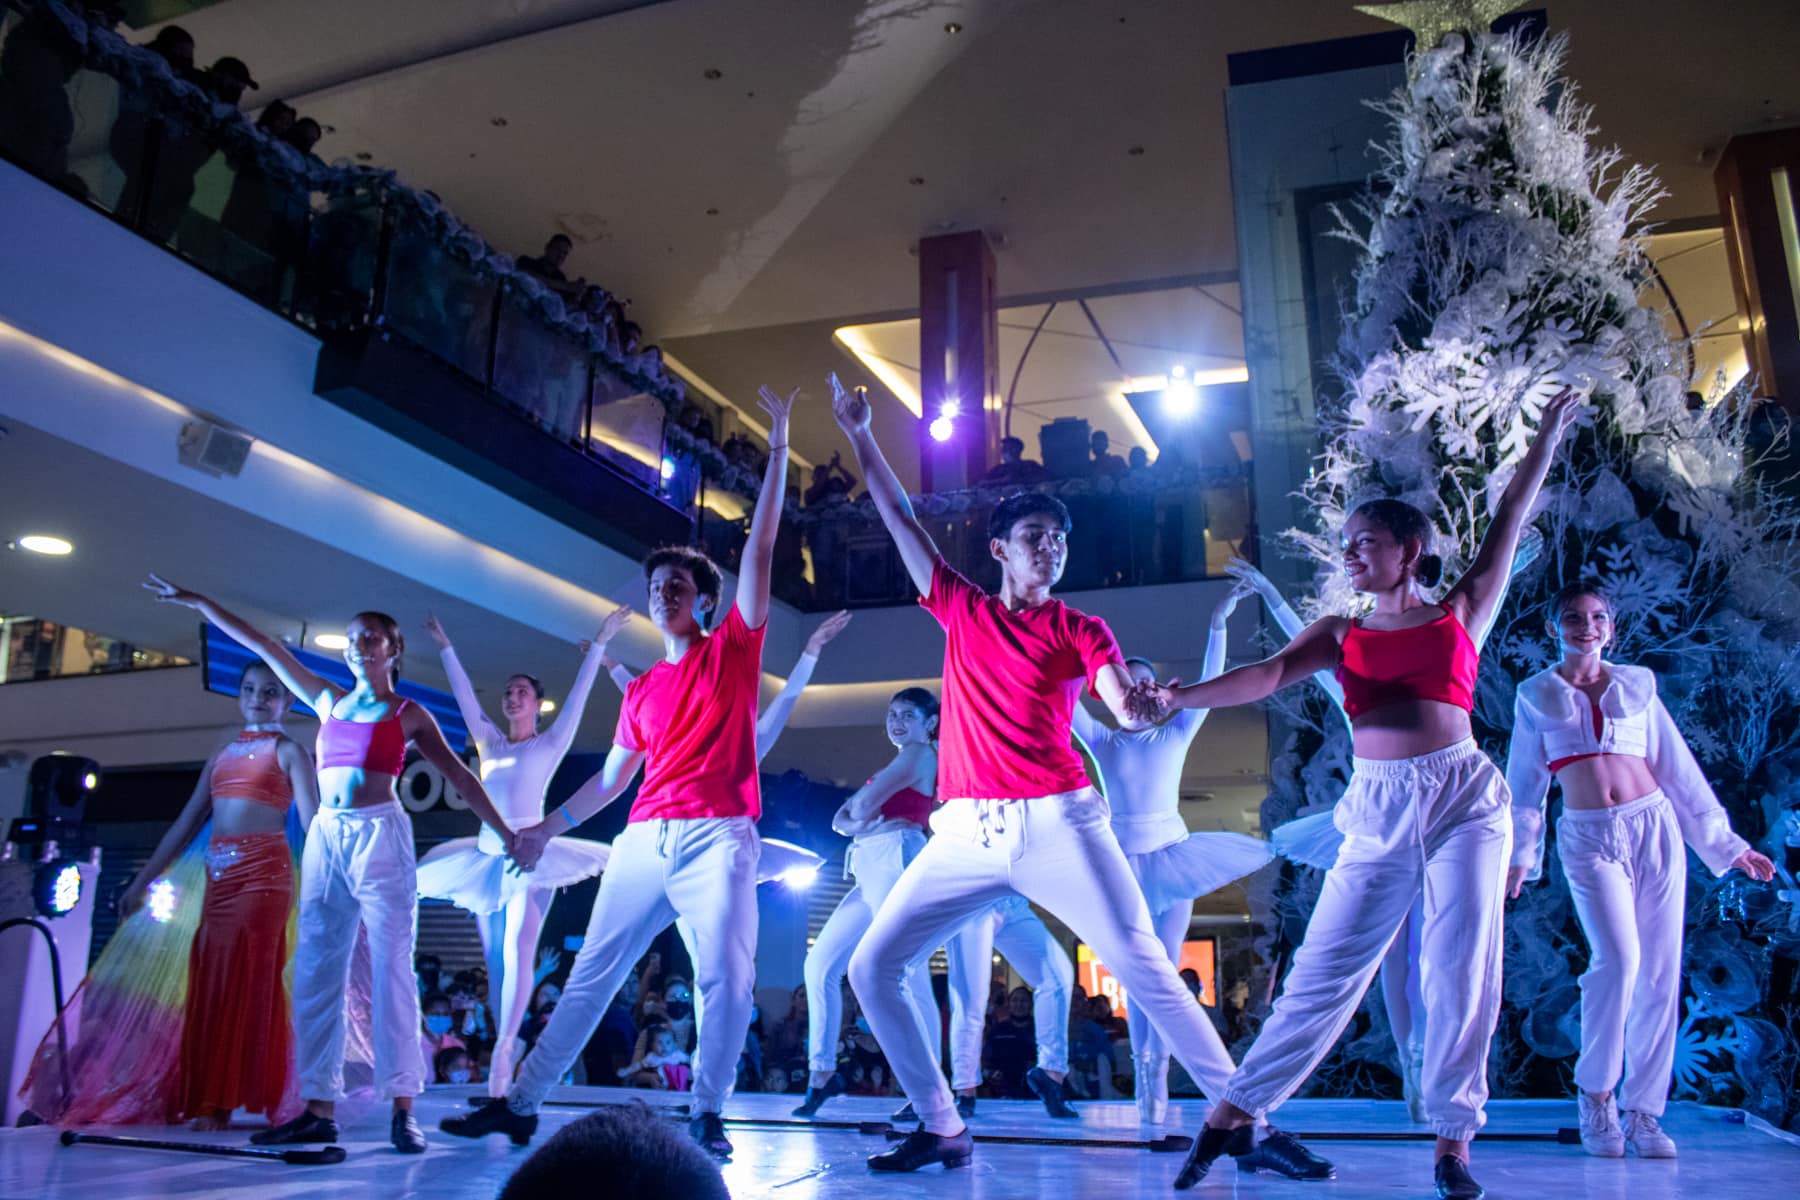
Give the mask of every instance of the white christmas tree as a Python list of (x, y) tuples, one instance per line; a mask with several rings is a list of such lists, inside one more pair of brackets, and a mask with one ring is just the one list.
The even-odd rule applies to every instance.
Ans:
[[(1742, 831), (1759, 837), (1800, 795), (1772, 781), (1800, 776), (1763, 769), (1800, 744), (1800, 588), (1796, 587), (1797, 512), (1746, 458), (1753, 402), (1745, 389), (1691, 398), (1686, 348), (1667, 334), (1660, 314), (1640, 304), (1646, 217), (1662, 193), (1650, 173), (1595, 145), (1591, 115), (1562, 76), (1565, 39), (1485, 32), (1485, 18), (1430, 43), (1410, 62), (1409, 83), (1380, 106), (1394, 123), (1368, 203), (1344, 218), (1342, 232), (1364, 250), (1339, 352), (1342, 402), (1325, 416), (1325, 449), (1302, 489), (1318, 525), (1286, 534), (1317, 566), (1314, 612), (1350, 612), (1357, 601), (1339, 568), (1338, 537), (1347, 511), (1372, 496), (1399, 496), (1433, 517), (1448, 581), (1467, 566), (1497, 498), (1531, 439), (1544, 401), (1567, 384), (1591, 395), (1591, 408), (1544, 493), (1532, 543), (1536, 558), (1522, 570), (1485, 649), (1476, 712), (1478, 737), (1503, 762), (1515, 682), (1553, 661), (1544, 608), (1556, 588), (1580, 578), (1603, 583), (1618, 608), (1618, 639), (1608, 657), (1656, 667), (1665, 698)], [(1514, 950), (1532, 961), (1508, 964), (1508, 996), (1517, 1008), (1574, 1000), (1566, 957), (1542, 949), (1575, 945), (1555, 886), (1515, 913)], [(1760, 1050), (1768, 1070), (1793, 1069), (1795, 1028), (1789, 1016), (1781, 1048)], [(1336, 780), (1314, 777), (1303, 784), (1311, 802), (1329, 802)], [(1775, 939), (1774, 948), (1800, 954), (1800, 938)]]

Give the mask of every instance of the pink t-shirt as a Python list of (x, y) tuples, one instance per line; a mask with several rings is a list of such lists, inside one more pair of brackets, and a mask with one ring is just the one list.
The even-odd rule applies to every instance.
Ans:
[(646, 753), (643, 780), (629, 816), (631, 822), (658, 819), (760, 817), (760, 797), (755, 736), (764, 629), (749, 630), (734, 604), (717, 630), (690, 648), (679, 662), (659, 661), (628, 686), (614, 739), (617, 746)]
[(1071, 744), (1071, 717), (1084, 683), (1091, 689), (1098, 672), (1108, 664), (1124, 665), (1122, 654), (1107, 623), (1053, 599), (1033, 609), (1014, 613), (939, 559), (934, 571), (931, 594), (919, 602), (945, 628), (946, 640), (937, 795), (942, 798), (1024, 799), (1077, 790), (1091, 785), (1082, 760)]

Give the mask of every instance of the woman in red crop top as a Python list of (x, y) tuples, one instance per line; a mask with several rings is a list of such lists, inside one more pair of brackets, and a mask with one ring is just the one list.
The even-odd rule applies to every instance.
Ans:
[(1335, 815), (1346, 840), (1326, 880), (1281, 996), (1196, 1141), (1175, 1186), (1192, 1187), (1220, 1154), (1243, 1155), (1252, 1149), (1250, 1125), (1292, 1095), (1338, 1038), (1421, 889), (1425, 899), (1421, 957), (1426, 1024), (1422, 1082), (1426, 1111), (1436, 1132), (1435, 1167), (1439, 1197), (1472, 1200), (1483, 1193), (1468, 1171), (1469, 1144), (1485, 1120), (1487, 1048), (1498, 1013), (1504, 886), (1510, 828), (1504, 779), (1473, 741), (1470, 719), (1479, 646), (1504, 598), (1515, 551), (1558, 444), (1580, 402), (1566, 389), (1544, 405), (1538, 433), (1503, 492), (1470, 567), (1435, 604), (1424, 592), (1438, 583), (1443, 561), (1429, 551), (1433, 528), (1425, 514), (1398, 500), (1371, 500), (1352, 511), (1342, 530), (1343, 567), (1352, 587), (1375, 601), (1368, 618), (1322, 617), (1275, 655), (1198, 685), (1149, 688), (1145, 698), (1159, 705), (1210, 708), (1254, 702), (1322, 670), (1335, 670), (1354, 735), (1355, 772)]
[(431, 714), (395, 693), (404, 641), (393, 618), (378, 612), (361, 612), (349, 622), (344, 657), (354, 682), (347, 692), (303, 665), (290, 649), (206, 597), (151, 575), (144, 585), (162, 600), (192, 608), (260, 658), (293, 694), (320, 714), (317, 773), (321, 803), (303, 850), (294, 983), (299, 1083), (307, 1108), (292, 1120), (253, 1136), (258, 1145), (336, 1141), (338, 1130), (333, 1114), (343, 1089), (343, 1003), (359, 921), (367, 930), (373, 969), (373, 1034), (377, 1091), (393, 1101), (391, 1141), (401, 1153), (422, 1153), (426, 1142), (412, 1114), (412, 1100), (428, 1081), (418, 1036), (421, 1019), (413, 964), (416, 948), (416, 863), (410, 819), (398, 800), (397, 785), (409, 741), (471, 809), (499, 834), (510, 853), (515, 839), (472, 772), (453, 754)]
[[(824, 1102), (848, 1089), (837, 1069), (843, 981), (851, 956), (904, 869), (925, 845), (937, 776), (936, 734), (939, 717), (939, 700), (925, 688), (909, 687), (892, 696), (885, 719), (886, 733), (896, 752), (893, 758), (844, 802), (833, 818), (834, 831), (854, 839), (846, 857), (846, 873), (854, 875), (856, 883), (825, 923), (807, 953), (804, 966), (809, 1020), (809, 1077), (806, 1098), (793, 1115), (812, 1118)], [(922, 960), (902, 979), (913, 1009), (932, 1046), (941, 1043), (941, 1025), (926, 963)]]
[(1546, 800), (1553, 777), (1563, 793), (1563, 813), (1557, 824), (1557, 849), (1576, 913), (1592, 952), (1580, 983), (1581, 1052), (1575, 1065), (1581, 1140), (1588, 1154), (1604, 1157), (1674, 1158), (1677, 1147), (1660, 1126), (1672, 1078), (1678, 1030), (1687, 862), (1684, 841), (1717, 876), (1737, 868), (1765, 882), (1774, 875), (1774, 864), (1732, 831), (1727, 814), (1658, 695), (1654, 672), (1602, 658), (1614, 632), (1612, 603), (1596, 586), (1577, 583), (1562, 590), (1552, 603), (1546, 627), (1559, 644), (1561, 661), (1518, 684), (1507, 769), (1514, 837), (1508, 894), (1541, 874)]
[[(245, 724), (205, 763), (189, 800), (145, 864), (118, 895), (123, 923), (84, 981), (80, 994), (83, 1034), (71, 1057), (71, 1095), (61, 1095), (60, 1071), (38, 1071), (51, 1086), (27, 1083), (32, 1108), (38, 1115), (65, 1125), (191, 1122), (196, 1130), (221, 1130), (238, 1107), (280, 1121), (297, 1111), (289, 1000), (282, 978), (288, 958), (294, 863), (287, 834), (290, 809), (304, 831), (317, 809), (316, 786), (308, 753), (281, 728), (289, 695), (266, 665), (252, 662), (241, 676), (237, 703)], [(164, 879), (167, 893), (151, 897), (151, 885)]]

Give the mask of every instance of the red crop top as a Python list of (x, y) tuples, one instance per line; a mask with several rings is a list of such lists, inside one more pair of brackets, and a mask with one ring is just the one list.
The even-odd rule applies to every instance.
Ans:
[(1471, 712), (1480, 655), (1468, 634), (1448, 608), (1441, 617), (1424, 624), (1396, 630), (1370, 630), (1353, 621), (1341, 645), (1340, 662), (1335, 675), (1344, 692), (1344, 712), (1353, 721), (1366, 712), (1385, 705), (1413, 700), (1431, 700), (1451, 704)]
[(285, 812), (292, 803), (293, 793), (290, 779), (277, 760), (282, 734), (266, 730), (244, 730), (214, 760), (210, 781), (211, 796), (216, 799), (233, 798), (254, 801)]
[(915, 789), (908, 787), (899, 790), (882, 805), (880, 812), (884, 818), (911, 822), (926, 829), (935, 803), (932, 798)]
[[(1588, 752), (1564, 757), (1549, 761), (1548, 770), (1554, 774), (1571, 764), (1589, 758), (1600, 757), (1605, 752)], [(1595, 737), (1599, 738), (1603, 733), (1603, 715), (1598, 703), (1590, 699)]]
[(397, 777), (403, 773), (407, 738), (398, 718), (411, 701), (403, 698), (389, 717), (371, 723), (337, 719), (329, 709), (321, 722), (316, 743), (318, 769), (345, 766)]

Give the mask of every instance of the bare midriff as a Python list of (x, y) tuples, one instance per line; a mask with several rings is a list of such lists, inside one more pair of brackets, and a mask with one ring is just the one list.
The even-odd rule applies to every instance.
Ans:
[(396, 776), (352, 766), (333, 766), (319, 769), (317, 773), (321, 806), (325, 808), (360, 808), (377, 806), (395, 801), (398, 797)]
[(278, 809), (267, 803), (242, 797), (214, 796), (212, 800), (212, 837), (230, 837), (284, 832), (287, 818), (285, 809)]
[(1606, 753), (1583, 757), (1564, 766), (1555, 776), (1562, 788), (1564, 808), (1594, 810), (1610, 808), (1636, 801), (1656, 790), (1658, 785), (1645, 758), (1635, 755)]
[(1457, 705), (1435, 700), (1414, 699), (1385, 704), (1360, 714), (1353, 724), (1354, 753), (1357, 757), (1372, 760), (1399, 760), (1424, 756), (1472, 737), (1470, 714)]

